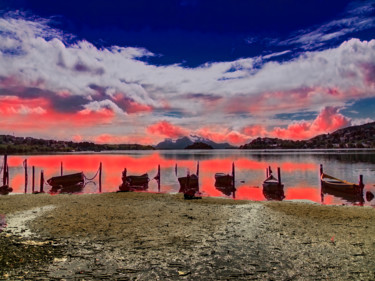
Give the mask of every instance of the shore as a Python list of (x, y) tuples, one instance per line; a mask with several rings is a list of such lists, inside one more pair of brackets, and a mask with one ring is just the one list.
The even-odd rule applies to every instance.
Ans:
[(354, 280), (375, 280), (375, 209), (368, 207), (324, 206), (316, 204), (289, 202), (256, 202), (214, 198), (205, 198), (198, 200), (184, 200), (182, 194), (118, 193), (69, 195), (52, 195), (47, 194), (0, 196), (0, 279), (81, 280), (245, 280)]

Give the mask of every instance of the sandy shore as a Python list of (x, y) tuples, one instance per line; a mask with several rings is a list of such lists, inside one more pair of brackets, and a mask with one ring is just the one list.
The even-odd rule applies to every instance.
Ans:
[(316, 204), (284, 202), (256, 202), (209, 198), (198, 200), (183, 200), (182, 194), (111, 193), (106, 194), (60, 195), (51, 196), (46, 194), (2, 196), (0, 200), (0, 214), (3, 218), (0, 223), (0, 278), (14, 280), (19, 278), (49, 280), (224, 280), (230, 279), (245, 280), (375, 280), (375, 209), (366, 207), (324, 206)]

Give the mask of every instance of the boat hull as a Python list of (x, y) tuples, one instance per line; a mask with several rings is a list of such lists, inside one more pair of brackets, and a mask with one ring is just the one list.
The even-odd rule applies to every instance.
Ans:
[(84, 177), (83, 173), (74, 173), (76, 174), (72, 174), (66, 175), (53, 177), (47, 180), (47, 183), (52, 186), (54, 187), (63, 186), (70, 186), (74, 185), (83, 184), (84, 182)]
[(123, 177), (123, 182), (121, 186), (120, 184), (119, 190), (122, 191), (138, 191), (147, 190), (148, 188), (148, 184), (150, 180), (148, 176), (148, 174), (142, 174), (144, 175), (136, 176), (133, 175), (129, 176)]

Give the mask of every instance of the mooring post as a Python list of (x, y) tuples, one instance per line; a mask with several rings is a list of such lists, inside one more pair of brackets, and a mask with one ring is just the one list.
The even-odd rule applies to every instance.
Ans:
[(199, 160), (197, 163), (197, 171), (196, 174), (198, 178), (199, 176)]
[(178, 171), (177, 162), (175, 165), (175, 174), (177, 178)]
[(24, 162), (25, 180), (25, 188), (24, 193), (27, 193), (28, 177), (27, 166), (27, 159), (25, 159)]
[(6, 185), (9, 186), (10, 185), (9, 180), (9, 167), (7, 163), (6, 170)]
[(320, 164), (320, 177), (323, 173), (323, 164)]
[(235, 165), (233, 161), (232, 163), (232, 181), (233, 189), (235, 189)]
[(359, 185), (362, 190), (364, 187), (363, 179), (363, 175), (359, 175)]
[(32, 166), (32, 193), (36, 192), (35, 191), (35, 166)]
[(63, 162), (61, 162), (61, 168), (60, 166), (61, 170), (60, 168), (61, 172), (61, 176), (63, 176)]
[(281, 185), (281, 172), (280, 167), (277, 168), (278, 176), (278, 183), (280, 187)]
[(100, 162), (99, 171), (99, 191), (101, 194), (102, 190), (102, 162)]
[(7, 176), (7, 170), (6, 172), (7, 166), (7, 156), (5, 153), (3, 163), (3, 186), (7, 185), (6, 184)]
[(157, 180), (158, 186), (158, 192), (160, 192), (161, 186), (161, 178), (160, 163), (158, 166)]
[(43, 170), (41, 170), (40, 181), (40, 193), (43, 193), (44, 192), (43, 188), (44, 190), (44, 174)]
[(269, 171), (267, 167), (266, 170), (266, 180), (269, 176)]

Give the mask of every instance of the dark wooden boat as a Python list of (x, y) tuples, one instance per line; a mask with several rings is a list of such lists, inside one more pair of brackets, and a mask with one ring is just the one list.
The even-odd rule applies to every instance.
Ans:
[(179, 192), (182, 193), (184, 193), (184, 197), (185, 199), (189, 199), (202, 198), (196, 196), (199, 192), (199, 179), (197, 175), (193, 174), (191, 175), (187, 175), (186, 177), (182, 177), (178, 178), (178, 179), (180, 186)]
[(84, 184), (84, 176), (82, 172), (78, 173), (77, 173), (60, 176), (53, 177), (47, 180), (47, 182), (50, 186), (54, 187), (58, 187), (60, 186), (62, 187), (67, 186), (71, 186), (75, 185)]
[(0, 195), (6, 195), (13, 191), (13, 189), (7, 185), (4, 185), (0, 187)]
[(267, 185), (263, 185), (263, 194), (267, 201), (282, 201), (285, 197), (284, 191), (284, 187), (283, 185), (275, 184), (265, 184)]
[(224, 186), (222, 187), (230, 186), (234, 186), (234, 177), (231, 175), (223, 173), (216, 173), (215, 176), (215, 187), (219, 187)]
[(147, 190), (148, 188), (148, 184), (150, 180), (148, 175), (147, 173), (142, 175), (137, 176), (135, 175), (126, 176), (126, 172), (122, 178), (122, 183), (119, 187), (120, 192), (121, 191), (128, 191), (143, 190)]
[(343, 193), (363, 192), (363, 184), (357, 184), (345, 181), (331, 176), (324, 173), (322, 173), (321, 176), (321, 187), (327, 190), (334, 190)]
[(283, 189), (284, 185), (282, 183), (271, 174), (272, 175), (269, 175), (267, 179), (263, 182), (263, 188), (273, 188), (282, 187)]

